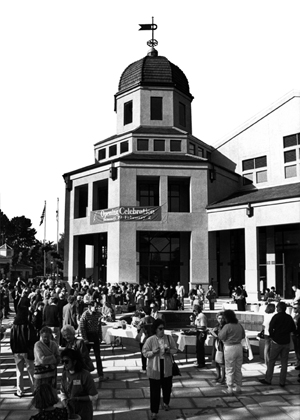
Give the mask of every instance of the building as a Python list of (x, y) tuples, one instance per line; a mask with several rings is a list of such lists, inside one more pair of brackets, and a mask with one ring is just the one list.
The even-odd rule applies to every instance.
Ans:
[[(263, 290), (267, 287), (275, 286), (278, 293), (287, 298), (293, 297), (291, 286), (300, 283), (300, 115), (300, 92), (293, 91), (244, 124), (228, 136), (222, 139), (216, 147), (212, 158), (216, 164), (228, 166), (243, 177), (243, 189), (225, 199), (208, 205), (208, 229), (211, 240), (216, 242), (215, 255), (218, 279), (225, 279), (231, 277), (237, 281), (244, 276), (247, 290), (249, 295), (255, 297), (258, 291)], [(220, 293), (226, 293), (226, 283), (220, 282)]]
[[(270, 259), (270, 230), (266, 224), (270, 219), (267, 214), (262, 227), (258, 219), (259, 212), (279, 210), (268, 195), (259, 191), (273, 189), (279, 205), (293, 213), (281, 226), (287, 224), (298, 230), (298, 251), (299, 247), (299, 139), (296, 134), (296, 145), (283, 150), (281, 137), (282, 160), (288, 151), (297, 149), (296, 172), (287, 161), (282, 167), (287, 176), (277, 177), (272, 169), (279, 161), (270, 129), (267, 143), (264, 149), (261, 135), (258, 136), (253, 122), (230, 138), (226, 139), (217, 147), (210, 146), (192, 134), (192, 96), (187, 78), (182, 70), (152, 48), (146, 56), (128, 66), (122, 73), (115, 99), (115, 109), (117, 116), (117, 134), (94, 144), (94, 164), (63, 174), (66, 185), (65, 225), (65, 259), (64, 276), (70, 282), (75, 278), (85, 277), (91, 273), (94, 281), (140, 283), (160, 281), (171, 283), (179, 281), (188, 288), (193, 284), (214, 284), (220, 294), (227, 294), (228, 279), (232, 277), (236, 284), (245, 284), (250, 293), (257, 296), (261, 278), (267, 284), (277, 282), (277, 272), (271, 271), (267, 263)], [(293, 98), (293, 116), (287, 108), (285, 113), (290, 116), (285, 127), (274, 124), (273, 130), (277, 132), (276, 147), (279, 147), (279, 130), (283, 137), (300, 132), (299, 95)], [(260, 266), (257, 255), (264, 240), (266, 254), (265, 271)], [(273, 117), (271, 112), (257, 121), (256, 126), (264, 130), (263, 119), (268, 127)], [(258, 206), (255, 194), (260, 194), (262, 203), (267, 196), (272, 202), (269, 209), (265, 204)], [(289, 192), (289, 197), (278, 196), (280, 188)], [(298, 271), (293, 273), (299, 277), (299, 252), (297, 253)], [(277, 235), (277, 224), (273, 223), (273, 235)], [(263, 166), (263, 156), (267, 157), (268, 167)]]

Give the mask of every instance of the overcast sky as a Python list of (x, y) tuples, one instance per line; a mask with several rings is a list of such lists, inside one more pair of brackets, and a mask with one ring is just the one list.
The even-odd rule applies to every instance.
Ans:
[(140, 23), (150, 23), (153, 15), (158, 28), (155, 34), (159, 54), (165, 56), (186, 74), (194, 100), (192, 104), (193, 118), (193, 135), (212, 145), (229, 132), (292, 90), (300, 88), (299, 22), (300, 0), (269, 1), (265, 0), (223, 0), (153, 1), (117, 0), (113, 1), (39, 0), (2, 0), (0, 4), (0, 146), (1, 167), (0, 188), (0, 208), (10, 218), (23, 215), (30, 218), (40, 240), (44, 239), (44, 229), (39, 223), (45, 200), (47, 201), (47, 222), (46, 239), (56, 241), (56, 225), (55, 214), (58, 197), (60, 202), (59, 232), (63, 232), (65, 187), (62, 174), (94, 163), (93, 144), (116, 133), (116, 115), (114, 111), (114, 98), (122, 72), (130, 64), (146, 55), (149, 49), (146, 43), (151, 37), (151, 32), (138, 31)]

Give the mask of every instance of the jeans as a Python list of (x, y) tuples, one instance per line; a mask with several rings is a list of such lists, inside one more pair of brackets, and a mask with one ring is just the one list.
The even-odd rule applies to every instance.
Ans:
[(270, 355), (271, 344), (271, 340), (270, 336), (266, 335), (265, 336), (264, 341), (265, 339), (264, 352), (264, 360), (266, 365), (268, 366)]
[(243, 356), (243, 348), (241, 344), (238, 344), (230, 346), (224, 346), (225, 367), (227, 387), (233, 387), (234, 383), (238, 387), (242, 387), (242, 373), (241, 368), (242, 370)]
[(15, 360), (16, 366), (17, 391), (19, 392), (23, 392), (24, 390), (24, 368), (26, 364), (26, 366), (30, 382), (31, 389), (33, 392), (34, 386), (34, 361), (27, 358), (27, 353), (17, 353), (13, 355)]
[(290, 343), (286, 344), (278, 344), (273, 341), (271, 341), (271, 346), (269, 362), (267, 368), (265, 379), (266, 381), (271, 383), (274, 369), (277, 358), (280, 356), (281, 362), (280, 380), (280, 384), (284, 385), (286, 380), (288, 360), (289, 353), (290, 347)]
[(93, 333), (94, 332), (87, 332), (87, 337), (88, 341), (92, 344), (88, 344), (87, 346), (90, 352), (91, 347), (92, 348), (93, 348), (96, 360), (97, 371), (99, 376), (103, 376), (103, 368), (101, 359), (100, 348), (100, 340), (97, 332)]

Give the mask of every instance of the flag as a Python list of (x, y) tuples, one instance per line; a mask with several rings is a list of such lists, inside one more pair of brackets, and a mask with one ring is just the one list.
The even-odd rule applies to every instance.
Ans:
[(140, 27), (139, 30), (155, 30), (157, 29), (157, 25), (153, 23), (151, 24), (139, 24)]
[(46, 207), (46, 202), (45, 202), (41, 217), (40, 223), (39, 225), (40, 227), (43, 223), (45, 217)]

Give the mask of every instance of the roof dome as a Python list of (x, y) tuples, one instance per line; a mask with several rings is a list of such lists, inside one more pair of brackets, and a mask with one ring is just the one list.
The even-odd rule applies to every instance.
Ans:
[(119, 93), (123, 92), (138, 86), (174, 87), (183, 93), (191, 97), (192, 97), (189, 90), (189, 84), (185, 75), (180, 68), (172, 63), (164, 56), (159, 56), (156, 50), (152, 49), (148, 55), (141, 59), (129, 65), (123, 72), (120, 78), (118, 89), (119, 89)]

